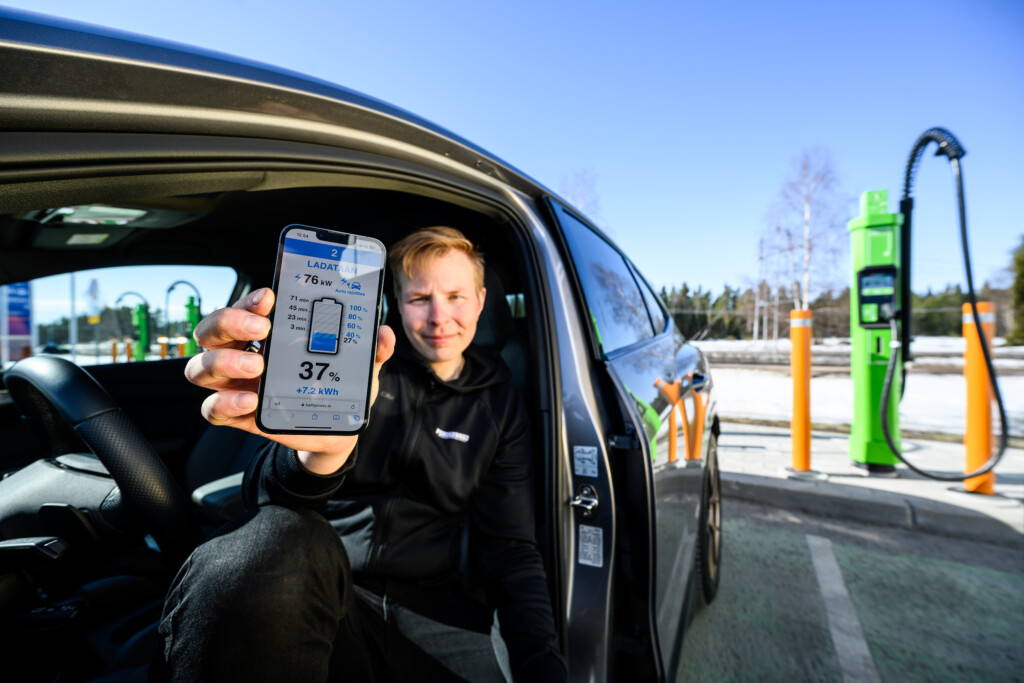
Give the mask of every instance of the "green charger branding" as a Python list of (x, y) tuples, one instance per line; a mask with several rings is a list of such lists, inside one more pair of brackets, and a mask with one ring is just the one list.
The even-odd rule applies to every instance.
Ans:
[(289, 226), (283, 231), (278, 256), (276, 283), (277, 296), (272, 329), (266, 350), (266, 370), (260, 386), (259, 425), (267, 432), (355, 433), (367, 422), (370, 379), (373, 363), (384, 266), (385, 247), (375, 239), (303, 226)]

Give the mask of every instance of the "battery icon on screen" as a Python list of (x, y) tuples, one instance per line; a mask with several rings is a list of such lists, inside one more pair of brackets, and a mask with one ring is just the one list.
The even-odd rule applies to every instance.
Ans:
[(308, 347), (308, 351), (313, 353), (332, 354), (338, 354), (343, 309), (343, 305), (330, 298), (323, 298), (312, 302), (312, 319)]

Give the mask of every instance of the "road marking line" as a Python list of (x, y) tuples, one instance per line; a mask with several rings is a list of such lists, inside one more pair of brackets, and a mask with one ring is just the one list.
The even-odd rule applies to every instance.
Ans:
[(816, 535), (805, 534), (825, 607), (832, 639), (844, 681), (851, 682), (876, 682), (880, 680), (874, 662), (867, 644), (854, 606), (848, 592), (830, 540)]

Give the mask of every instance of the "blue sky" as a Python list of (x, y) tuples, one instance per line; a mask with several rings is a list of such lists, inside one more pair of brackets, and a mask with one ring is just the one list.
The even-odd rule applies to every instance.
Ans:
[[(1024, 231), (1020, 199), (1024, 194), (1024, 165), (1014, 133), (1024, 124), (1024, 3), (1011, 0), (877, 2), (589, 2), (359, 1), (180, 0), (162, 3), (114, 0), (0, 0), (5, 5), (176, 41), (270, 63), (341, 84), (406, 108), (475, 142), (558, 192), (574, 175), (591, 175), (599, 207), (592, 217), (617, 240), (656, 287), (687, 284), (719, 291), (725, 283), (746, 287), (756, 278), (758, 237), (772, 225), (769, 212), (797, 154), (815, 144), (829, 149), (843, 189), (851, 199), (847, 217), (856, 215), (856, 197), (864, 190), (889, 188), (891, 209), (895, 210), (907, 156), (918, 135), (934, 125), (951, 129), (969, 152), (963, 162), (973, 263), (978, 286), (1005, 268)], [(920, 166), (916, 190), (913, 288), (918, 291), (964, 281), (949, 164), (928, 155)]]

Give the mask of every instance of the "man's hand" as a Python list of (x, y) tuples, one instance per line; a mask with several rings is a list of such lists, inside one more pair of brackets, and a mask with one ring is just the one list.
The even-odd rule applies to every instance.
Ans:
[[(264, 341), (270, 330), (269, 314), (275, 303), (274, 293), (268, 288), (256, 290), (230, 307), (217, 310), (199, 322), (194, 331), (194, 337), (198, 344), (208, 350), (191, 358), (184, 373), (190, 382), (215, 392), (204, 401), (201, 412), (211, 424), (229, 426), (263, 436), (298, 451), (300, 461), (306, 469), (319, 474), (329, 474), (338, 470), (346, 461), (356, 445), (357, 436), (283, 435), (265, 434), (255, 424), (255, 414), (259, 378), (265, 363), (261, 355), (243, 350), (250, 341)], [(387, 325), (381, 325), (379, 329), (371, 393), (371, 405), (377, 399), (379, 370), (394, 352), (395, 335)]]

